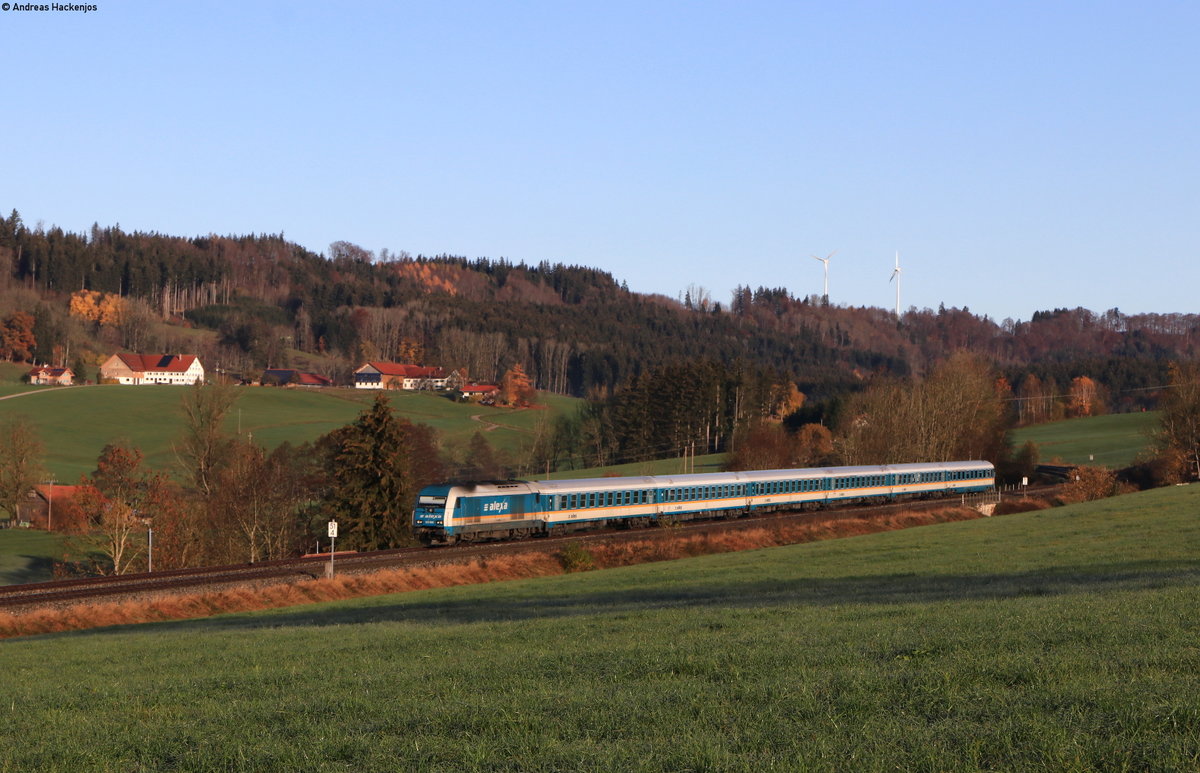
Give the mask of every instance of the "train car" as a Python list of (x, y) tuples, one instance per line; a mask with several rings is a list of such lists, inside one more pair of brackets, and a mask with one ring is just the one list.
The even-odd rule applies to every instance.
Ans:
[(614, 525), (638, 526), (703, 518), (738, 516), (762, 511), (828, 506), (832, 503), (937, 496), (990, 490), (994, 485), (994, 466), (984, 460), (939, 463), (795, 469), (679, 475), (541, 481), (517, 481), (443, 484), (422, 489), (414, 509), (413, 530), (425, 544), (449, 544), (461, 540), (511, 539)]

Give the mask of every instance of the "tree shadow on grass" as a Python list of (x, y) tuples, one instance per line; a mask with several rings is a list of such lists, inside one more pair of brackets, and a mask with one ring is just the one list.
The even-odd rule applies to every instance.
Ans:
[(0, 577), (5, 585), (15, 585), (36, 582), (44, 582), (53, 578), (53, 559), (46, 556), (32, 556), (22, 555), (17, 558), (25, 560), (25, 566), (0, 573)]
[[(717, 576), (708, 581), (667, 588), (646, 585), (594, 592), (569, 592), (545, 585), (545, 596), (531, 596), (529, 586), (467, 586), (439, 591), (439, 600), (425, 601), (426, 593), (408, 593), (387, 597), (387, 601), (365, 599), (329, 607), (302, 606), (261, 613), (241, 613), (206, 619), (154, 624), (157, 630), (185, 629), (226, 630), (396, 622), (431, 625), (509, 622), (611, 614), (620, 615), (675, 609), (748, 609), (782, 607), (842, 607), (998, 600), (1194, 586), (1200, 585), (1200, 565), (1159, 562), (1133, 562), (1080, 569), (1043, 569), (1013, 574), (948, 575), (891, 574), (835, 578), (799, 578), (792, 580), (746, 580)], [(120, 628), (81, 633), (105, 633)]]

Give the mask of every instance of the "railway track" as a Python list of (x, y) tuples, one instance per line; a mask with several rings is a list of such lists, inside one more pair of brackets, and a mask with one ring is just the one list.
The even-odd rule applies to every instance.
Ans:
[[(551, 551), (572, 542), (672, 539), (679, 535), (755, 528), (796, 521), (825, 522), (886, 516), (900, 512), (917, 512), (961, 506), (957, 498), (756, 514), (734, 519), (691, 521), (664, 528), (606, 529), (504, 542), (466, 544), (435, 548), (417, 547), (361, 553), (338, 553), (333, 557), (337, 574), (362, 574), (386, 569), (451, 564), (489, 556)], [(329, 554), (247, 564), (65, 580), (0, 587), (0, 612), (19, 613), (38, 608), (125, 601), (162, 595), (218, 591), (231, 588), (311, 581), (325, 576), (329, 565)], [(1030, 489), (1029, 493), (1044, 493), (1043, 489)]]

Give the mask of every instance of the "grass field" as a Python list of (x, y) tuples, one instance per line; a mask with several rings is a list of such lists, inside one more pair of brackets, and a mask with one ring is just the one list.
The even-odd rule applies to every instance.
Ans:
[[(552, 473), (550, 478), (555, 480), (580, 478), (630, 476), (667, 475), (684, 473), (685, 460), (681, 458), (668, 459), (612, 465), (605, 467), (563, 471)], [(722, 471), (727, 458), (727, 454), (696, 455), (688, 472), (709, 473)]]
[(1080, 418), (1021, 428), (1013, 432), (1014, 443), (1017, 447), (1031, 440), (1038, 446), (1041, 462), (1049, 462), (1056, 457), (1073, 464), (1095, 464), (1115, 469), (1127, 466), (1150, 446), (1150, 433), (1159, 421), (1156, 411)]
[[(181, 401), (188, 388), (163, 386), (132, 387), (109, 385), (40, 390), (34, 393), (0, 401), (0, 417), (25, 414), (38, 427), (46, 452), (46, 465), (60, 482), (73, 482), (94, 469), (96, 458), (106, 444), (123, 437), (142, 449), (150, 466), (169, 470), (178, 462), (173, 449), (182, 431)], [(257, 442), (271, 449), (286, 441), (296, 444), (312, 440), (352, 421), (373, 399), (374, 393), (350, 389), (333, 389), (314, 391), (247, 387), (238, 389), (238, 398), (226, 421), (226, 430), (250, 435)], [(474, 432), (482, 430), (496, 449), (515, 450), (528, 440), (532, 427), (540, 418), (575, 409), (576, 399), (552, 395), (545, 396), (543, 408), (519, 411), (456, 403), (433, 393), (388, 392), (398, 415), (433, 426), (446, 441), (465, 443)]]
[(0, 770), (867, 770), (1195, 770), (1200, 762), (1200, 621), (1194, 612), (1200, 599), (1200, 486), (1146, 492), (1094, 504), (819, 543), (540, 579), (429, 591), (256, 614), (1, 642), (0, 688), (10, 706), (0, 744)]
[(26, 529), (0, 529), (0, 585), (48, 581), (53, 579), (52, 561), (63, 557), (62, 543), (64, 536)]

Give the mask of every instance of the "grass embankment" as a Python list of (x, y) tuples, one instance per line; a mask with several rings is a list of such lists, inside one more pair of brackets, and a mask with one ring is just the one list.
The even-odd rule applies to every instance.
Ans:
[(836, 541), (474, 587), (461, 587), (256, 614), (5, 642), (0, 683), (11, 706), (0, 748), (0, 769), (273, 769), (752, 770), (1195, 769), (1200, 762), (1200, 655), (1196, 647), (1200, 536), (1200, 486), (1143, 493), (1099, 503)]
[(1158, 412), (1146, 412), (1079, 418), (1020, 428), (1013, 432), (1014, 445), (1018, 447), (1029, 440), (1038, 445), (1040, 460), (1045, 463), (1057, 458), (1071, 464), (1095, 465), (1118, 469), (1131, 465), (1137, 456), (1148, 450), (1151, 444), (1150, 433), (1156, 427), (1159, 417)]

